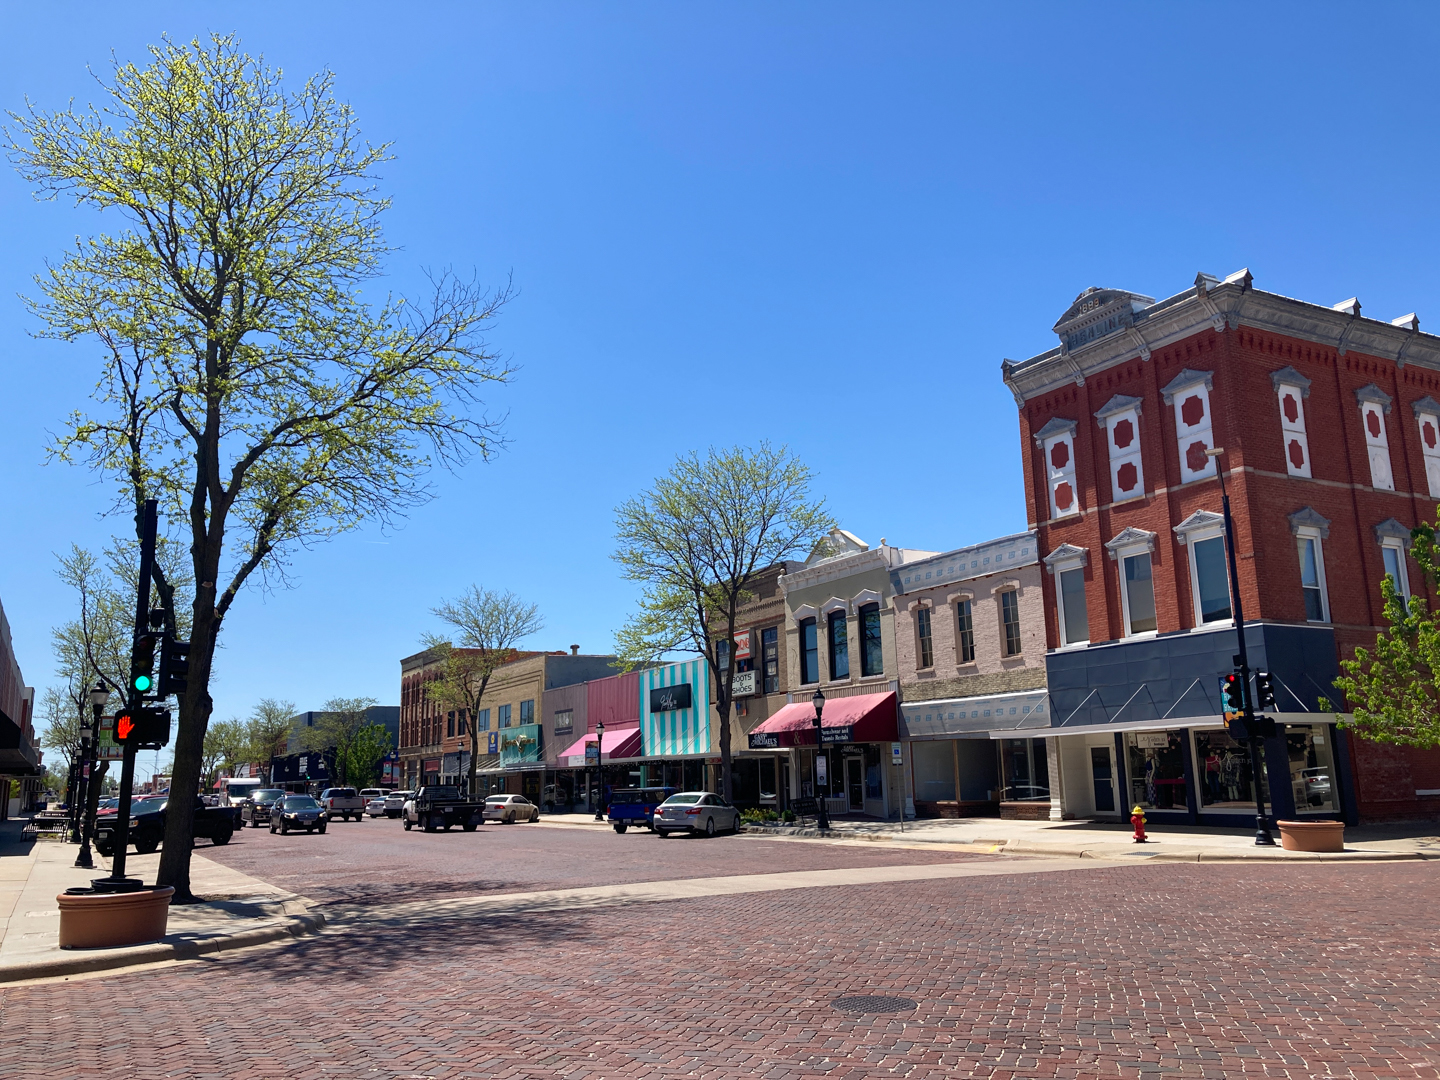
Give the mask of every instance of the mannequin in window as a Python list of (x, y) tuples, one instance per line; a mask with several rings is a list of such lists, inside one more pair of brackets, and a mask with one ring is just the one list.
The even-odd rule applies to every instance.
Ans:
[(1219, 800), (1221, 779), (1221, 759), (1217, 751), (1212, 748), (1205, 761), (1206, 781), (1210, 797), (1210, 802), (1214, 803)]

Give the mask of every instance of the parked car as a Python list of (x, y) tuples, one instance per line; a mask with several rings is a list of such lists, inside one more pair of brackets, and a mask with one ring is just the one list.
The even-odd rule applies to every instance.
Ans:
[(368, 816), (372, 818), (382, 816), (385, 812), (386, 796), (383, 794), (371, 797), (366, 802), (365, 807), (365, 811)]
[(385, 815), (389, 818), (401, 818), (406, 803), (416, 794), (411, 790), (396, 790), (388, 793), (385, 800)]
[[(165, 812), (169, 801), (168, 796), (135, 799), (131, 804), (128, 843), (140, 854), (150, 854), (159, 848), (163, 840), (165, 827)], [(217, 846), (227, 844), (233, 835), (234, 819), (231, 807), (206, 807), (202, 797), (196, 795), (192, 831), (192, 838), (208, 838)], [(114, 809), (98, 812), (95, 827), (95, 847), (102, 856), (111, 857), (114, 853), (118, 806)]]
[(618, 789), (612, 792), (607, 815), (615, 831), (622, 834), (631, 826), (653, 828), (652, 820), (655, 809), (668, 798), (676, 793), (676, 789), (669, 787)]
[(1324, 767), (1307, 768), (1302, 771), (1305, 798), (1308, 805), (1313, 806), (1323, 806), (1329, 800), (1331, 792), (1331, 784), (1329, 770)]
[(276, 801), (284, 797), (287, 792), (277, 788), (266, 788), (252, 791), (241, 805), (240, 810), (242, 825), (246, 822), (257, 828), (270, 820), (273, 807)]
[(485, 821), (496, 821), (506, 824), (522, 821), (530, 822), (540, 820), (540, 808), (520, 795), (492, 795), (485, 799), (483, 815)]
[(364, 801), (353, 787), (331, 787), (321, 792), (319, 802), (328, 820), (332, 820), (337, 816), (346, 821), (351, 820), (352, 814), (357, 821), (363, 819)]
[(402, 815), (404, 827), (407, 831), (419, 824), (426, 833), (441, 829), (448, 830), (458, 823), (466, 832), (473, 832), (483, 820), (484, 803), (478, 800), (468, 799), (454, 785), (433, 785), (420, 788), (406, 801)]
[(313, 832), (326, 833), (327, 819), (320, 803), (309, 795), (286, 795), (273, 805), (270, 821), (270, 832), (286, 834), (293, 828), (303, 828), (307, 833)]
[(706, 792), (681, 792), (671, 796), (654, 811), (652, 829), (662, 838), (673, 832), (683, 831), (698, 835), (714, 836), (718, 831), (737, 831), (740, 820), (740, 811), (717, 794)]

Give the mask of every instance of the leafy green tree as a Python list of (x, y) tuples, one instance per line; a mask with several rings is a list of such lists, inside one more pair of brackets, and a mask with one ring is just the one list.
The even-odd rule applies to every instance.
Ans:
[[(1352, 718), (1337, 717), (1341, 724), (1369, 740), (1430, 749), (1440, 746), (1440, 627), (1419, 589), (1406, 603), (1388, 573), (1381, 581), (1385, 625), (1372, 648), (1357, 647), (1354, 658), (1339, 661), (1343, 674), (1334, 683), (1350, 704)], [(1436, 525), (1424, 522), (1412, 531), (1411, 553), (1433, 595), (1440, 580), (1440, 566), (1437, 562)]]
[[(62, 459), (86, 463), (117, 483), (117, 509), (139, 520), (145, 498), (157, 498), (194, 570), (188, 688), (179, 701), (172, 800), (158, 882), (176, 887), (175, 902), (188, 902), (192, 811), (212, 704), (209, 686), (219, 632), (240, 590), (249, 583), (285, 584), (293, 551), (378, 519), (386, 522), (429, 495), (422, 476), (435, 464), (454, 466), (475, 454), (488, 458), (500, 436), (497, 424), (477, 409), (481, 389), (512, 374), (481, 336), (508, 297), (444, 275), (433, 278), (424, 300), (370, 300), (365, 287), (382, 273), (387, 252), (378, 219), (389, 203), (375, 192), (374, 179), (389, 150), (363, 141), (352, 109), (336, 100), (328, 71), (289, 89), (278, 72), (243, 52), (233, 36), (207, 40), (151, 47), (148, 67), (117, 63), (100, 108), (11, 113), (10, 157), (41, 198), (63, 197), (120, 220), (120, 229), (86, 238), (36, 279), (43, 297), (30, 302), (50, 337), (99, 342), (103, 359), (93, 415), (77, 413), (53, 449)], [(158, 599), (175, 625), (175, 586), (161, 569), (155, 575)]]
[[(365, 786), (377, 770), (381, 760), (389, 748), (389, 734), (382, 725), (371, 724), (368, 711), (378, 703), (372, 697), (355, 698), (334, 698), (328, 701), (313, 727), (305, 729), (306, 747), (310, 749), (334, 752), (334, 781), (342, 785)], [(380, 737), (371, 728), (380, 728)]]
[(38, 714), (44, 726), (41, 731), (41, 748), (53, 753), (63, 764), (63, 768), (54, 770), (61, 778), (61, 787), (57, 790), (64, 796), (70, 770), (79, 757), (81, 746), (80, 730), (86, 714), (66, 689), (50, 686), (42, 692)]
[(269, 698), (265, 698), (258, 703), (245, 723), (246, 744), (245, 759), (262, 767), (269, 783), (275, 779), (271, 773), (272, 759), (287, 752), (297, 708), (293, 702)]
[(211, 785), (222, 771), (232, 776), (238, 764), (248, 760), (249, 736), (243, 721), (234, 718), (221, 721), (213, 721), (208, 725), (205, 737), (202, 765), (202, 778), (207, 788)]
[(508, 591), (500, 593), (474, 585), (465, 593), (432, 609), (432, 613), (454, 628), (450, 636), (431, 634), (423, 638), (435, 675), (424, 684), (425, 697), (443, 708), (459, 710), (469, 719), (471, 748), (467, 779), (467, 791), (475, 792), (479, 753), (474, 722), (490, 680), (497, 669), (514, 658), (520, 642), (543, 629), (544, 621), (536, 604), (528, 603)]
[(723, 794), (728, 801), (733, 795), (731, 729), (734, 640), (738, 610), (751, 596), (747, 588), (759, 573), (784, 560), (811, 553), (834, 525), (822, 500), (811, 499), (811, 471), (786, 448), (763, 442), (756, 448), (736, 447), (680, 457), (667, 475), (617, 510), (617, 549), (614, 556), (628, 578), (644, 585), (639, 609), (616, 636), (619, 655), (632, 667), (678, 651), (699, 654), (708, 660), (719, 727)]

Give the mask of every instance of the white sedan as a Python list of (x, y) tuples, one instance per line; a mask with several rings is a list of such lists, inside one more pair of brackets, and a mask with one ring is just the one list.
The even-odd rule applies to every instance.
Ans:
[(483, 814), (484, 821), (498, 821), (502, 823), (513, 823), (517, 821), (538, 821), (540, 817), (539, 808), (520, 795), (493, 795), (486, 798)]
[(737, 831), (740, 820), (740, 811), (717, 794), (706, 792), (680, 792), (671, 796), (655, 810), (653, 817), (653, 831), (662, 838), (673, 832), (683, 831), (712, 837), (721, 831)]
[(384, 815), (386, 811), (387, 796), (384, 794), (372, 797), (366, 802), (365, 811), (369, 817), (374, 818)]

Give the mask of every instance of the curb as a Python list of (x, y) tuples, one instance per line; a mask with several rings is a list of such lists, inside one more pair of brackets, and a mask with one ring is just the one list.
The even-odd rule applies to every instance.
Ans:
[(0, 967), (0, 984), (11, 983), (104, 970), (116, 970), (170, 960), (194, 959), (209, 955), (251, 947), (290, 937), (297, 938), (318, 930), (326, 924), (324, 914), (291, 915), (281, 924), (211, 938), (170, 942), (164, 941), (125, 948), (121, 951), (67, 953), (60, 958)]
[(874, 833), (853, 833), (846, 830), (823, 830), (813, 827), (779, 827), (746, 824), (742, 831), (771, 836), (894, 842), (898, 841), (975, 847), (987, 854), (1014, 854), (1085, 859), (1113, 859), (1140, 856), (1149, 862), (1219, 863), (1270, 862), (1370, 862), (1423, 861), (1440, 858), (1440, 854), (1411, 851), (1352, 849), (1336, 853), (1262, 851), (1247, 852), (1194, 849), (1187, 851), (1148, 851), (1139, 846), (1112, 849), (1053, 847), (1010, 840), (998, 841), (927, 837), (919, 833), (913, 836), (896, 832)]

